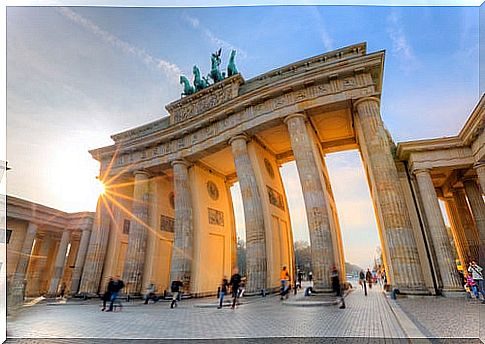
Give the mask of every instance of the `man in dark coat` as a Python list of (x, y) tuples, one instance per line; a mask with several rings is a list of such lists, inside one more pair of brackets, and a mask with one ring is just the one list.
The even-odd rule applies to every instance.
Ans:
[(237, 267), (233, 270), (233, 274), (231, 277), (229, 284), (231, 285), (233, 298), (232, 309), (235, 309), (236, 304), (239, 293), (239, 289), (241, 282), (241, 276), (238, 272), (238, 271)]
[(110, 308), (109, 306), (108, 312), (113, 311), (113, 305), (120, 291), (120, 290), (124, 288), (124, 283), (120, 278), (120, 276), (115, 276), (108, 284), (108, 288), (107, 288), (111, 295), (110, 298)]

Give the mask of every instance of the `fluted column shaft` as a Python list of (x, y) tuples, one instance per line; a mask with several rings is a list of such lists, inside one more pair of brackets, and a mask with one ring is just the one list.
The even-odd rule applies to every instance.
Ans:
[(448, 237), (447, 231), (440, 208), (437, 196), (429, 170), (421, 169), (414, 172), (422, 200), (429, 231), (431, 236), (443, 285), (443, 292), (456, 291), (462, 291), (461, 283), (456, 266), (450, 241)]
[(109, 237), (111, 217), (111, 211), (109, 208), (108, 201), (103, 194), (101, 195), (98, 201), (95, 221), (90, 239), (81, 280), (80, 293), (94, 294), (98, 292), (100, 285), (102, 271), (104, 264)]
[(256, 178), (247, 148), (247, 138), (242, 135), (232, 138), (229, 142), (231, 146), (237, 174), (242, 196), (245, 220), (246, 238), (246, 267), (247, 279), (246, 288), (249, 293), (257, 292), (267, 287), (267, 275), (266, 236), (262, 202)]
[(51, 280), (50, 286), (48, 294), (54, 296), (57, 294), (57, 290), (64, 271), (66, 256), (68, 246), (70, 237), (70, 231), (64, 229), (58, 249), (54, 269), (54, 274)]
[(477, 261), (479, 257), (479, 235), (476, 227), (466, 199), (465, 192), (463, 188), (457, 188), (452, 190), (453, 198), (455, 204), (458, 212), (458, 216), (463, 229), (466, 240), (466, 245), (468, 246), (469, 256), (468, 261), (474, 260)]
[(124, 292), (128, 294), (139, 294), (142, 290), (142, 282), (147, 241), (148, 214), (149, 202), (149, 174), (143, 171), (136, 171), (135, 174), (132, 211), (132, 217), (131, 221), (123, 275), (123, 279), (126, 285)]
[(485, 162), (479, 162), (474, 165), (474, 168), (477, 173), (479, 182), (480, 184), (482, 193), (485, 193)]
[(44, 275), (50, 249), (52, 245), (52, 240), (49, 236), (45, 235), (41, 243), (40, 249), (38, 254), (37, 263), (35, 266), (35, 269), (32, 275), (32, 284), (31, 286), (32, 294), (35, 295), (44, 291), (45, 290), (41, 290), (42, 281), (46, 279), (41, 277), (45, 276)]
[(467, 239), (465, 233), (464, 229), (460, 220), (458, 209), (452, 197), (450, 197), (445, 199), (445, 205), (446, 209), (451, 225), (452, 233), (457, 252), (461, 263), (463, 267), (467, 267), (470, 261), (471, 256), (469, 247)]
[(306, 124), (306, 117), (302, 114), (289, 115), (285, 120), (290, 136), (292, 148), (296, 163), (304, 198), (309, 230), (312, 262), (312, 270), (315, 283), (315, 288), (321, 290), (331, 290), (331, 285), (330, 274), (332, 267), (336, 265), (334, 259), (334, 249), (332, 243), (332, 234), (330, 221), (328, 217), (328, 206), (325, 193), (313, 147), (312, 139), (308, 132)]
[(465, 189), (466, 194), (470, 205), (471, 211), (475, 220), (476, 228), (478, 229), (480, 250), (479, 257), (481, 267), (485, 265), (485, 204), (483, 198), (475, 181), (468, 179), (463, 182)]
[(193, 220), (192, 199), (189, 176), (189, 164), (182, 160), (177, 160), (172, 162), (174, 183), (175, 203), (174, 241), (172, 254), (170, 280), (181, 280), (184, 284), (185, 288), (191, 288), (192, 271), (194, 227)]
[(76, 294), (79, 289), (80, 280), (86, 257), (91, 231), (87, 229), (82, 231), (81, 237), (74, 268), (71, 280), (71, 293)]
[(31, 255), (32, 247), (38, 228), (36, 224), (33, 223), (29, 223), (27, 229), (22, 247), (19, 256), (18, 261), (15, 272), (12, 277), (10, 287), (8, 288), (9, 298), (8, 306), (10, 307), (19, 305), (23, 300), (23, 293), (25, 286), (25, 280), (27, 269)]
[(359, 138), (365, 146), (363, 153), (364, 162), (368, 167), (370, 177), (373, 181), (374, 192), (373, 196), (376, 209), (382, 219), (381, 228), (389, 258), (389, 262), (392, 278), (391, 283), (403, 292), (412, 293), (427, 292), (425, 285), (418, 252), (407, 208), (401, 188), (397, 170), (392, 154), (391, 144), (380, 116), (379, 102), (377, 98), (370, 97), (359, 100), (355, 103), (361, 134)]

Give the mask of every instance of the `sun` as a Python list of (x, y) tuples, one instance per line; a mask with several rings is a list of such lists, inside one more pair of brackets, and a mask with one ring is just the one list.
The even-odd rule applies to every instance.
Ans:
[(98, 179), (96, 179), (96, 184), (95, 189), (97, 194), (101, 196), (102, 195), (104, 195), (106, 191), (106, 187), (103, 182)]

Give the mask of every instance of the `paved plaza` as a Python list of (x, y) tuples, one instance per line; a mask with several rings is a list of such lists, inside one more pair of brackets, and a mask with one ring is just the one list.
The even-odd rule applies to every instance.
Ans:
[[(121, 312), (106, 313), (100, 311), (100, 305), (93, 300), (86, 302), (69, 302), (65, 304), (40, 304), (24, 309), (8, 320), (8, 334), (12, 343), (86, 343), (79, 338), (88, 338), (91, 343), (109, 343), (109, 339), (133, 339), (170, 339), (213, 339), (226, 338), (237, 344), (243, 337), (245, 342), (252, 338), (254, 343), (264, 339), (264, 342), (273, 342), (280, 337), (290, 337), (288, 343), (300, 343), (298, 337), (311, 337), (305, 343), (319, 342), (318, 338), (326, 337), (333, 338), (335, 343), (354, 342), (369, 342), (362, 339), (386, 343), (392, 338), (400, 342), (408, 342), (408, 337), (478, 337), (479, 309), (484, 307), (477, 303), (458, 300), (427, 298), (399, 300), (398, 304), (387, 299), (379, 288), (374, 287), (366, 298), (359, 288), (346, 297), (347, 309), (340, 309), (336, 306), (301, 307), (282, 304), (277, 296), (245, 298), (240, 306), (235, 311), (227, 307), (219, 310), (214, 307), (201, 307), (216, 303), (215, 299), (195, 299), (182, 301), (177, 309), (170, 310), (168, 302), (144, 305), (139, 301), (126, 304)], [(415, 315), (405, 319), (411, 311)], [(449, 308), (451, 302), (453, 309)]]

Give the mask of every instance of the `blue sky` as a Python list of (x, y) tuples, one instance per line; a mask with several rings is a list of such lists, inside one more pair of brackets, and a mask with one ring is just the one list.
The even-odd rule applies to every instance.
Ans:
[[(67, 211), (95, 210), (96, 201), (94, 178), (100, 166), (86, 153), (89, 149), (111, 144), (110, 135), (165, 116), (164, 105), (180, 97), (179, 73), (189, 75), (193, 65), (197, 64), (205, 75), (209, 69), (210, 53), (222, 46), (224, 66), (230, 49), (237, 49), (236, 64), (246, 80), (272, 69), (340, 47), (366, 41), (368, 52), (386, 50), (382, 104), (382, 116), (395, 141), (452, 135), (458, 132), (478, 100), (478, 7), (461, 7), (267, 6), (261, 7), (192, 8), (184, 9), (175, 8), (11, 7), (7, 9), (7, 159), (13, 168), (8, 175), (7, 193)], [(359, 158), (355, 151), (327, 157), (338, 204), (349, 261), (365, 265), (378, 243), (372, 208)], [(295, 239), (307, 239), (302, 199), (296, 197), (291, 203)], [(294, 166), (284, 166), (283, 175), (288, 188), (298, 188)], [(239, 232), (243, 223), (239, 217)]]

